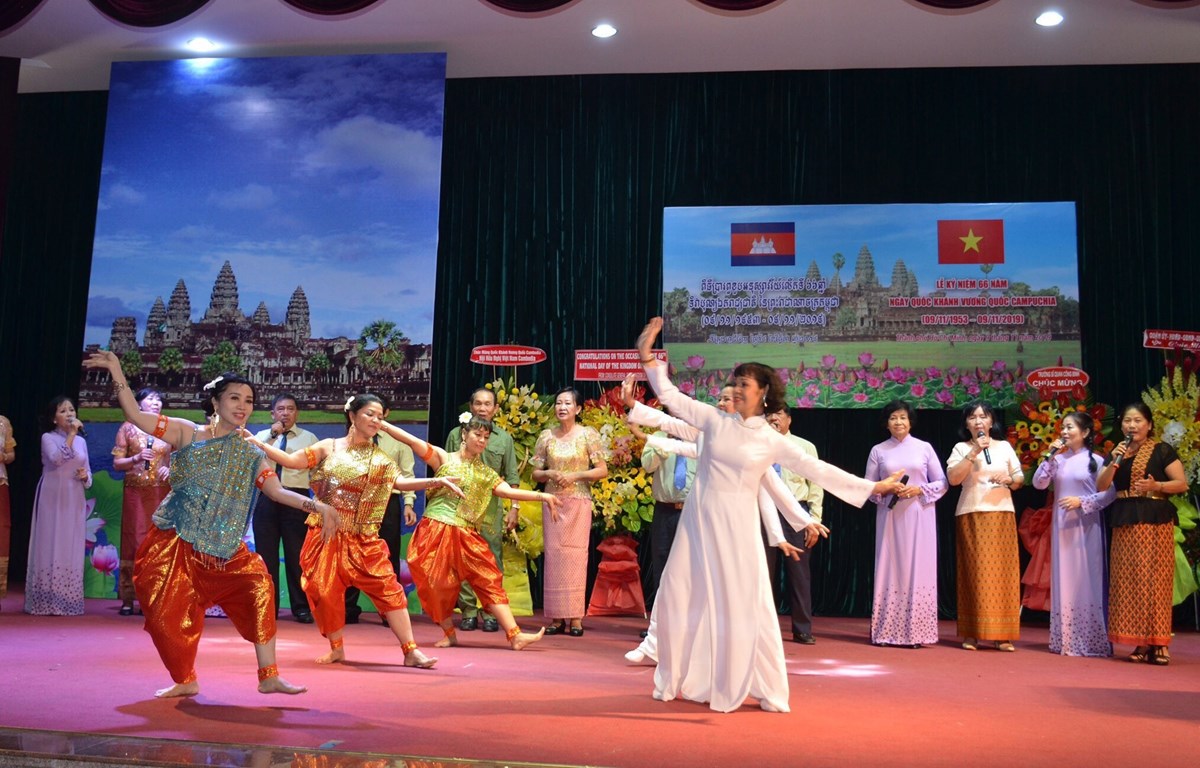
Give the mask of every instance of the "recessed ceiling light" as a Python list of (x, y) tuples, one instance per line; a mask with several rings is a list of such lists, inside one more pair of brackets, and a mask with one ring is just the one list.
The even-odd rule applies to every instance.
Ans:
[(212, 41), (204, 37), (196, 37), (188, 40), (184, 46), (189, 50), (196, 53), (208, 53), (217, 49), (217, 45)]
[(613, 25), (606, 23), (602, 23), (593, 28), (591, 32), (592, 35), (598, 38), (609, 38), (613, 36), (617, 33), (617, 29)]
[(1038, 16), (1035, 21), (1039, 25), (1045, 27), (1052, 27), (1057, 26), (1063, 22), (1064, 18), (1062, 14), (1056, 11), (1046, 11)]

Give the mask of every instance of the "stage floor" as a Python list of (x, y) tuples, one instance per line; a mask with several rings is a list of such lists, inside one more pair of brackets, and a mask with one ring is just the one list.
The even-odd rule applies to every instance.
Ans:
[[(658, 702), (651, 698), (653, 668), (626, 664), (621, 654), (636, 644), (644, 621), (634, 618), (588, 619), (584, 638), (552, 637), (518, 654), (507, 650), (501, 634), (461, 633), (462, 647), (437, 651), (441, 662), (431, 672), (402, 668), (398, 645), (373, 614), (346, 629), (347, 664), (325, 667), (312, 661), (328, 647), (314, 627), (280, 619), (278, 649), (283, 676), (310, 688), (298, 697), (258, 695), (252, 646), (238, 637), (227, 620), (208, 620), (197, 665), (202, 692), (191, 699), (155, 700), (151, 693), (169, 683), (139, 617), (120, 618), (114, 601), (90, 600), (82, 617), (34, 617), (22, 614), (19, 591), (0, 604), (0, 640), (4, 672), (0, 679), (0, 765), (23, 765), (4, 761), (2, 751), (96, 757), (96, 764), (272, 766), (419, 766), (552, 764), (643, 767), (674, 766), (977, 765), (1061, 766), (1085, 763), (1194, 766), (1200, 727), (1200, 635), (1182, 627), (1172, 646), (1173, 663), (1164, 669), (1122, 660), (1059, 657), (1046, 651), (1046, 627), (1023, 627), (1017, 654), (959, 649), (952, 623), (943, 622), (941, 644), (917, 650), (873, 647), (867, 642), (868, 620), (818, 617), (814, 647), (785, 642), (791, 687), (791, 714), (765, 714), (751, 701), (736, 713), (720, 714), (688, 701)], [(417, 638), (428, 653), (440, 632), (424, 617), (414, 617)]]

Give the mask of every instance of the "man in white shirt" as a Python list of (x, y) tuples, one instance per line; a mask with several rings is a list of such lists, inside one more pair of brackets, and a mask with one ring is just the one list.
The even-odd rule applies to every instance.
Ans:
[[(276, 611), (279, 605), (279, 550), (282, 542), (285, 573), (293, 618), (300, 623), (310, 624), (314, 622), (307, 598), (301, 586), (300, 552), (307, 532), (305, 520), (308, 513), (275, 503), (261, 493), (254, 510), (252, 525), (256, 550), (263, 558), (274, 584)], [(285, 392), (274, 396), (271, 407), (272, 423), (269, 429), (261, 430), (254, 437), (289, 453), (300, 451), (319, 442), (316, 435), (295, 425), (298, 412), (296, 397), (290, 393)], [(304, 495), (310, 495), (309, 471), (283, 468), (276, 465), (275, 470), (284, 487)]]
[[(803, 550), (798, 560), (783, 556), (792, 620), (793, 641), (807, 645), (816, 644), (812, 632), (811, 561), (812, 547), (816, 544), (817, 536), (806, 537), (805, 532), (798, 532), (788, 525), (782, 525), (783, 533), (788, 542)], [(823, 489), (787, 469), (776, 467), (788, 489), (810, 516), (819, 523), (822, 518)], [(767, 415), (768, 424), (778, 432), (794, 442), (803, 450), (815, 458), (819, 458), (815, 447), (811, 442), (791, 433), (791, 414), (789, 408)], [(780, 550), (768, 545), (766, 549), (769, 575), (773, 589), (777, 583), (777, 572)]]

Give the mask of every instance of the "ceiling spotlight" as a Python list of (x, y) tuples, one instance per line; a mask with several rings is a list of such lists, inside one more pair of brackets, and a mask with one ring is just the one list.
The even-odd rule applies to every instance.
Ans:
[(216, 50), (217, 46), (214, 42), (204, 37), (197, 37), (188, 40), (184, 45), (188, 50), (197, 53), (208, 53)]
[(1045, 27), (1052, 27), (1057, 26), (1065, 20), (1062, 14), (1056, 11), (1046, 11), (1039, 15), (1035, 20), (1036, 24)]
[(593, 28), (591, 32), (592, 35), (598, 38), (604, 39), (612, 37), (617, 33), (617, 29), (613, 25), (606, 23), (602, 23)]

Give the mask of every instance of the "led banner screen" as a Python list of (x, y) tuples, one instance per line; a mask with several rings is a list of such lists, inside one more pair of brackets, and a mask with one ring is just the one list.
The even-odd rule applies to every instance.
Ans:
[(1000, 408), (1011, 404), (1027, 385), (1026, 376), (1039, 367), (1080, 364), (1077, 246), (1074, 203), (940, 204), (670, 208), (664, 211), (664, 341), (683, 389), (712, 401), (736, 364), (755, 360), (776, 367), (787, 385), (792, 407), (876, 407), (899, 397), (920, 408), (949, 408), (981, 398)]

